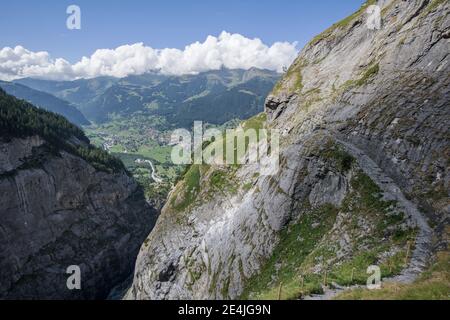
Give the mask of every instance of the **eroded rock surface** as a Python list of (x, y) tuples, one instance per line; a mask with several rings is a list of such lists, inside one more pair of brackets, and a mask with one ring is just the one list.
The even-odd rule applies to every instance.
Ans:
[[(266, 103), (267, 127), (277, 129), (282, 133), (280, 171), (271, 176), (258, 175), (258, 166), (246, 165), (236, 169), (201, 167), (192, 173), (173, 190), (156, 226), (140, 250), (133, 284), (126, 297), (130, 299), (223, 299), (243, 297), (276, 298), (273, 294), (281, 280), (293, 293), (300, 280), (285, 284), (293, 272), (307, 276), (309, 290), (320, 282), (326, 270), (340, 282), (349, 281), (351, 267), (371, 253), (368, 263), (379, 263), (391, 275), (401, 274), (402, 266), (394, 261), (404, 259), (410, 239), (417, 239), (418, 223), (433, 223), (436, 238), (440, 238), (439, 231), (448, 224), (449, 204), (449, 187), (448, 162), (450, 151), (448, 124), (450, 120), (449, 3), (444, 1), (386, 1), (382, 9), (383, 27), (379, 30), (370, 30), (366, 25), (365, 6), (358, 12), (319, 35), (307, 45), (268, 98)], [(377, 168), (414, 203), (425, 217), (416, 221), (401, 204), (377, 186), (381, 181), (372, 181), (358, 162), (350, 159), (340, 150), (343, 145), (354, 147), (376, 164)], [(227, 181), (214, 188), (215, 179), (210, 178), (219, 171)], [(199, 178), (193, 186), (193, 177)]]
[[(26, 138), (0, 138), (0, 297), (4, 299), (101, 299), (106, 297), (111, 289), (126, 278), (134, 270), (134, 263), (140, 246), (156, 221), (156, 212), (148, 206), (142, 193), (135, 181), (123, 172), (114, 174), (99, 171), (82, 159), (64, 151), (56, 151), (37, 135)], [(68, 276), (65, 271), (69, 265), (78, 265), (81, 270), (81, 290), (68, 290), (66, 283)]]

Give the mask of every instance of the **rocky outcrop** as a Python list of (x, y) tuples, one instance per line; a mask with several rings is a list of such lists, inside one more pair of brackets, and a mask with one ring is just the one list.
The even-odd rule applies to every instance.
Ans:
[[(156, 212), (148, 206), (142, 193), (135, 181), (124, 172), (118, 173), (108, 173), (97, 170), (89, 163), (77, 156), (57, 149), (39, 136), (28, 137), (0, 137), (0, 298), (5, 299), (99, 299), (106, 298), (110, 290), (129, 276), (134, 268), (134, 263), (140, 246), (156, 220)], [(70, 265), (79, 265), (81, 272), (81, 290), (69, 290), (66, 284), (69, 275), (65, 272)]]
[(366, 10), (371, 1), (350, 17), (334, 25), (307, 45), (268, 98), (266, 104), (267, 128), (281, 130), (280, 170), (272, 175), (261, 175), (257, 165), (246, 165), (229, 168), (209, 166), (194, 166), (172, 192), (156, 226), (140, 250), (133, 284), (126, 297), (130, 299), (180, 299), (276, 298), (280, 282), (285, 288), (283, 298), (298, 298), (307, 293), (320, 292), (324, 277), (337, 285), (365, 283), (367, 266), (374, 264), (380, 266), (384, 277), (398, 276), (399, 281), (410, 280), (422, 271), (431, 252), (430, 224), (434, 226), (434, 246), (447, 247), (439, 232), (448, 226), (449, 202), (449, 95), (450, 85), (448, 55), (450, 22), (448, 2), (438, 0), (393, 1), (384, 1), (382, 9), (382, 27), (379, 31), (368, 28)]

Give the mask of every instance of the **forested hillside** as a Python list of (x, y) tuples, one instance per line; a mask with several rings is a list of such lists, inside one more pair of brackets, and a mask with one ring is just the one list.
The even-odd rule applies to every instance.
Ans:
[(0, 134), (3, 138), (12, 137), (25, 137), (37, 135), (44, 139), (54, 147), (60, 148), (66, 151), (82, 157), (99, 169), (106, 171), (119, 171), (125, 169), (121, 161), (102, 150), (91, 145), (89, 140), (81, 129), (76, 126), (63, 117), (54, 113), (38, 108), (23, 100), (20, 100), (8, 94), (0, 88)]
[(23, 99), (43, 109), (54, 112), (63, 116), (73, 123), (80, 126), (89, 124), (89, 122), (79, 110), (73, 105), (66, 101), (44, 92), (32, 89), (26, 86), (16, 83), (0, 81), (0, 88), (19, 99)]

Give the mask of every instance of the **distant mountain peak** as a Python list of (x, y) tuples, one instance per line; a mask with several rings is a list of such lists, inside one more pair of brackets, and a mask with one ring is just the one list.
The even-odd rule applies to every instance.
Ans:
[(80, 111), (74, 106), (68, 102), (52, 95), (48, 93), (36, 90), (19, 83), (0, 81), (0, 87), (4, 89), (7, 93), (16, 97), (16, 98), (25, 100), (43, 109), (56, 113), (65, 117), (70, 121), (78, 125), (87, 125), (90, 123)]

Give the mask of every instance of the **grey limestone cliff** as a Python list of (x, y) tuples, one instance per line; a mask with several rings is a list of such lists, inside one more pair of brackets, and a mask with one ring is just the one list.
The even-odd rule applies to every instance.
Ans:
[(276, 298), (279, 285), (283, 282), (283, 298), (299, 298), (304, 293), (321, 292), (325, 273), (329, 282), (338, 285), (365, 283), (367, 266), (375, 264), (380, 266), (384, 276), (395, 277), (400, 281), (412, 281), (428, 264), (435, 249), (448, 247), (441, 231), (448, 229), (449, 199), (449, 167), (450, 79), (449, 52), (450, 22), (448, 1), (424, 0), (407, 1), (393, 0), (384, 2), (381, 12), (382, 26), (380, 30), (372, 30), (366, 26), (368, 5), (377, 3), (369, 0), (358, 12), (336, 24), (314, 39), (305, 47), (266, 101), (266, 122), (263, 115), (258, 119), (266, 128), (279, 129), (282, 134), (279, 172), (270, 176), (259, 175), (257, 166), (247, 165), (235, 167), (192, 166), (184, 180), (173, 190), (157, 224), (140, 250), (133, 285), (126, 296), (130, 299), (180, 299)]

